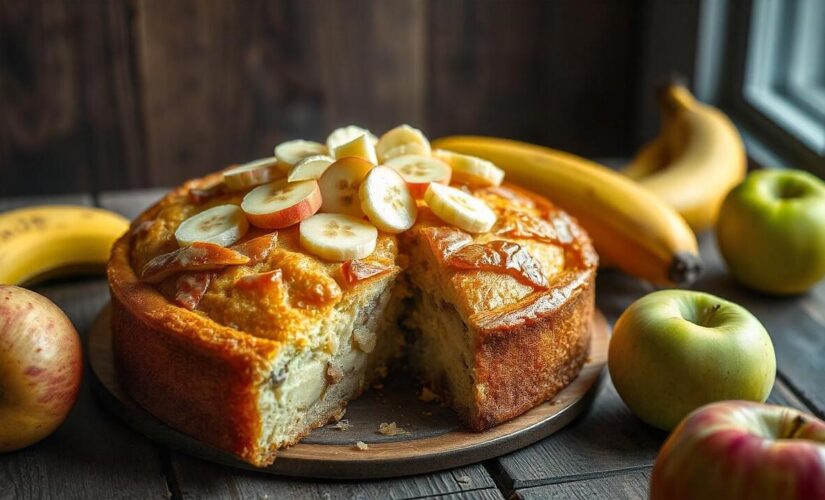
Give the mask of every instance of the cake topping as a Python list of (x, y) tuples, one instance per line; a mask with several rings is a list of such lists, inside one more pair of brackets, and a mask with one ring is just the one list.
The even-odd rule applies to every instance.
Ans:
[(328, 213), (338, 213), (359, 217), (364, 216), (358, 195), (361, 183), (368, 173), (375, 165), (361, 158), (347, 157), (339, 160), (329, 166), (320, 178), (318, 182), (320, 186), (323, 202), (320, 211)]
[(398, 156), (386, 161), (385, 165), (393, 169), (400, 174), (407, 184), (414, 197), (418, 199), (424, 198), (425, 193), (431, 182), (448, 185), (451, 177), (451, 169), (447, 164), (436, 158), (421, 155), (409, 154), (411, 155)]
[(331, 157), (327, 155), (313, 155), (305, 158), (292, 166), (288, 173), (287, 178), (288, 182), (294, 182), (304, 180), (318, 180), (324, 172), (335, 160)]
[(207, 202), (213, 199), (223, 196), (228, 193), (229, 190), (227, 185), (223, 182), (219, 182), (203, 188), (190, 188), (188, 192), (188, 197), (194, 204), (199, 205)]
[(462, 247), (450, 255), (446, 261), (446, 265), (463, 270), (484, 270), (509, 274), (521, 282), (536, 288), (547, 288), (548, 282), (542, 270), (539, 262), (522, 246), (513, 242), (502, 240), (496, 240), (481, 244), (470, 244)]
[(232, 249), (222, 247), (212, 243), (196, 242), (189, 246), (183, 247), (172, 252), (159, 255), (152, 259), (143, 267), (140, 278), (143, 282), (158, 283), (171, 276), (182, 271), (196, 271), (215, 270), (230, 265), (239, 265), (248, 263), (250, 258)]
[(390, 168), (379, 166), (372, 169), (367, 175), (359, 188), (359, 197), (362, 211), (377, 228), (388, 233), (399, 233), (407, 230), (412, 227), (416, 220), (417, 214), (417, 205), (404, 180), (397, 172)]
[(465, 232), (455, 228), (443, 226), (434, 226), (422, 229), (421, 234), (428, 243), (439, 262), (443, 263), (456, 251), (472, 242), (474, 238)]
[(397, 127), (387, 132), (381, 137), (376, 145), (376, 152), (380, 161), (385, 162), (389, 159), (404, 155), (419, 155), (430, 156), (431, 152), (430, 143), (421, 131), (405, 124)]
[(279, 287), (283, 285), (283, 277), (281, 269), (276, 269), (268, 272), (252, 274), (243, 276), (236, 280), (234, 286), (243, 289), (256, 291), (264, 293), (272, 287)]
[(335, 148), (333, 152), (336, 159), (348, 157), (355, 157), (363, 159), (373, 164), (377, 164), (378, 162), (375, 150), (374, 143), (370, 140), (366, 134), (361, 134), (350, 141)]
[(322, 203), (321, 194), (318, 184), (313, 180), (289, 183), (286, 178), (258, 187), (249, 192), (242, 201), (241, 206), (252, 224), (258, 227), (271, 229), (288, 227), (303, 220), (317, 212)]
[(472, 186), (496, 186), (500, 185), (504, 177), (504, 171), (491, 162), (473, 156), (461, 154), (445, 150), (435, 150), (432, 155), (444, 161), (452, 168), (453, 174), (452, 178), (454, 182), (466, 184)]
[(377, 229), (369, 223), (355, 217), (341, 214), (317, 214), (301, 222), (299, 231), (301, 244), (310, 252), (322, 258), (333, 261), (343, 261), (353, 259), (361, 259), (371, 254), (375, 248), (377, 240)]
[(279, 168), (285, 172), (291, 167), (303, 159), (309, 156), (324, 154), (328, 153), (327, 148), (322, 144), (316, 142), (303, 140), (298, 139), (285, 142), (278, 145), (274, 148), (274, 154), (279, 163)]
[(187, 246), (197, 242), (207, 242), (222, 246), (228, 246), (239, 240), (247, 232), (249, 225), (246, 217), (241, 209), (236, 205), (227, 204), (213, 207), (188, 218), (181, 223), (175, 232), (175, 238), (180, 246)]
[(229, 189), (236, 191), (240, 191), (269, 182), (282, 175), (277, 169), (277, 158), (273, 157), (260, 159), (231, 168), (224, 171), (224, 181)]
[(482, 200), (455, 188), (435, 183), (431, 183), (425, 195), (425, 200), (434, 214), (444, 221), (471, 233), (481, 233), (489, 231), (496, 221), (496, 215)]
[(255, 265), (267, 259), (277, 240), (278, 233), (270, 233), (265, 235), (255, 238), (249, 240), (231, 247), (234, 250), (248, 257), (249, 259), (248, 265)]
[(192, 310), (196, 309), (201, 299), (206, 292), (214, 276), (214, 272), (204, 271), (194, 272), (183, 273), (176, 279), (176, 289), (174, 299), (175, 303), (187, 309)]
[(342, 265), (342, 272), (344, 284), (350, 287), (362, 281), (378, 275), (384, 274), (392, 270), (394, 266), (385, 264), (371, 262), (367, 262), (360, 260), (347, 260)]

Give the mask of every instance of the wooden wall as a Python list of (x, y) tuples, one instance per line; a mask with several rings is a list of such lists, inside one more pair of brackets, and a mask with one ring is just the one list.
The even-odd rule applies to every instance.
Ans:
[[(652, 4), (627, 0), (247, 0), (0, 0), (0, 195), (93, 191), (173, 184), (224, 165), (271, 154), (274, 144), (295, 137), (322, 139), (332, 127), (353, 122), (381, 131), (404, 121), (423, 128), (431, 137), (454, 133), (482, 133), (525, 139), (591, 156), (627, 155), (639, 142), (638, 123), (656, 121), (639, 99), (649, 99), (647, 59), (657, 61), (656, 71), (668, 69), (658, 56), (656, 32), (645, 28)], [(679, 2), (696, 11), (695, 2)]]

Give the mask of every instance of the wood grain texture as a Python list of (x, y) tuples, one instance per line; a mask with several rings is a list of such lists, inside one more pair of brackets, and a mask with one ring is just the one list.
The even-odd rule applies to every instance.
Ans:
[(626, 499), (647, 499), (650, 477), (650, 467), (641, 470), (629, 471), (624, 473), (594, 478), (581, 481), (542, 486), (518, 490), (512, 498), (527, 500), (534, 500), (550, 498), (562, 500), (572, 500), (576, 499), (587, 500), (595, 498), (608, 498), (617, 500)]
[(4, 0), (0, 4), (0, 176), (0, 195), (28, 194), (95, 190), (106, 187), (142, 186), (146, 181), (142, 168), (142, 143), (137, 106), (131, 47), (130, 13), (126, 3), (95, 0), (74, 3), (57, 0), (39, 0), (28, 2)]
[[(66, 420), (56, 432), (39, 443), (20, 451), (0, 455), (0, 498), (118, 498), (129, 499), (168, 498), (168, 492), (159, 450), (146, 439), (122, 425), (118, 420), (104, 413), (93, 399), (89, 385), (90, 373), (86, 370), (78, 401)], [(80, 334), (84, 338), (97, 311), (109, 299), (106, 280), (98, 279), (65, 281), (39, 286), (34, 289), (49, 298), (66, 312)]]

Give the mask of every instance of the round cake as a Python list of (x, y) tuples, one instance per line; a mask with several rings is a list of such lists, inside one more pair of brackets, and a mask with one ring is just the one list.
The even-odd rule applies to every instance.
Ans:
[(120, 381), (136, 402), (173, 428), (262, 467), (272, 462), (280, 448), (294, 444), (313, 429), (343, 416), (347, 403), (389, 372), (399, 359), (406, 359), (424, 386), (453, 408), (469, 429), (479, 432), (519, 415), (552, 398), (576, 377), (589, 352), (597, 257), (588, 237), (572, 218), (544, 198), (502, 182), (503, 172), (490, 162), (445, 151), (432, 151), (421, 132), (403, 125), (377, 139), (357, 126), (335, 130), (325, 144), (293, 140), (275, 147), (275, 156), (227, 169), (181, 185), (139, 216), (113, 248), (108, 270), (112, 301), (113, 350)]

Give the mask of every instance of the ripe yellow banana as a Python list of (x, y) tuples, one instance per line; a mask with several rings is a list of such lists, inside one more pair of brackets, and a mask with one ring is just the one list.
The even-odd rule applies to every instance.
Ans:
[(637, 155), (623, 171), (664, 200), (681, 214), (694, 230), (698, 232), (714, 225), (722, 202), (729, 191), (744, 178), (746, 171), (746, 154), (741, 138), (731, 121), (718, 109), (698, 102), (683, 85), (671, 84), (662, 89), (659, 96), (662, 113), (662, 130), (657, 138), (641, 148)]
[(96, 208), (75, 206), (38, 206), (15, 210), (0, 214), (0, 284), (20, 284), (29, 283), (48, 277), (93, 269), (102, 269), (108, 260), (111, 247), (115, 240), (128, 229), (130, 223), (126, 219), (112, 212)]
[(682, 217), (657, 197), (628, 178), (605, 167), (568, 153), (510, 140), (473, 136), (453, 136), (434, 141), (433, 146), (483, 158), (493, 162), (506, 172), (506, 179), (545, 196), (577, 218), (593, 239), (596, 249), (604, 259), (624, 271), (660, 285), (684, 284), (693, 281), (702, 267), (695, 236)]

